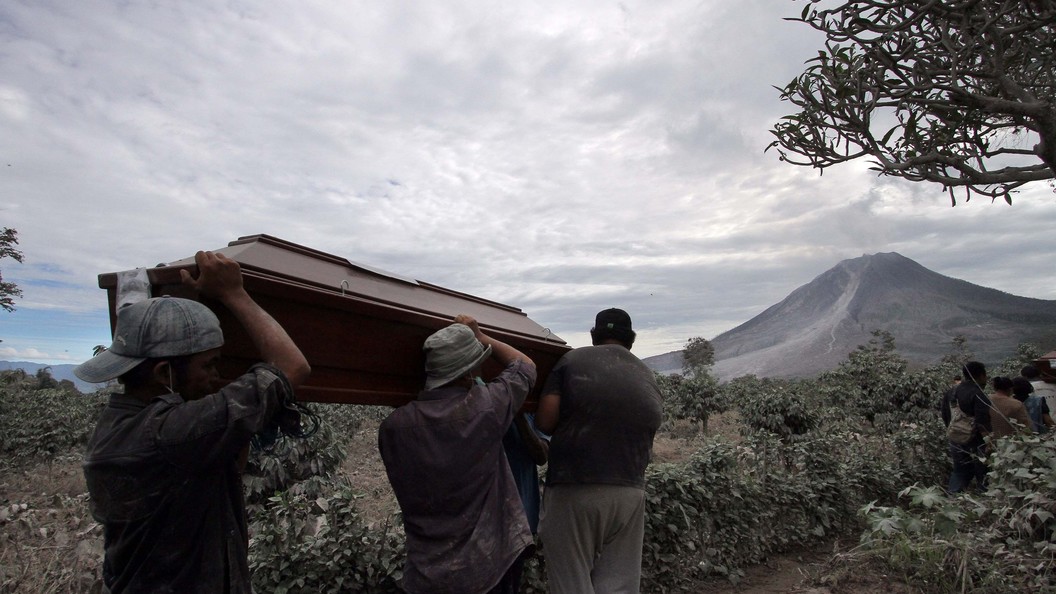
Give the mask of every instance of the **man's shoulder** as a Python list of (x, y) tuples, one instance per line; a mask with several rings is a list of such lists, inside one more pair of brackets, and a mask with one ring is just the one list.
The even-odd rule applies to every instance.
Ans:
[(973, 382), (963, 382), (954, 388), (954, 394), (959, 398), (965, 397), (980, 396), (985, 397), (985, 394), (981, 388)]
[(588, 361), (605, 361), (616, 362), (622, 364), (638, 366), (645, 366), (645, 363), (624, 346), (611, 344), (580, 347), (572, 350), (564, 354), (564, 358), (571, 362)]
[(458, 408), (453, 401), (469, 399), (472, 391), (445, 386), (437, 389), (422, 391), (412, 400), (393, 409), (380, 424), (381, 429), (393, 429), (405, 426), (427, 424), (430, 418), (443, 416), (444, 412)]
[(531, 386), (536, 381), (537, 373), (537, 368), (531, 360), (515, 359), (506, 366), (500, 374), (501, 376), (523, 375)]
[(392, 426), (400, 424), (404, 420), (417, 416), (417, 408), (420, 400), (416, 399), (408, 402), (393, 409), (389, 413), (382, 421), (380, 425), (382, 427)]

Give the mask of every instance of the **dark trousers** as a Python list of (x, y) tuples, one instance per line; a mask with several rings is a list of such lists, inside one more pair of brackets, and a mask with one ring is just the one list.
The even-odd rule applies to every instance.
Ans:
[(974, 479), (978, 490), (984, 490), (986, 486), (986, 477), (987, 469), (985, 464), (982, 460), (983, 454), (983, 445), (965, 446), (958, 445), (951, 442), (948, 447), (953, 467), (949, 481), (948, 489), (949, 493), (957, 493), (969, 487)]
[(488, 594), (518, 594), (525, 561), (533, 547), (528, 547), (518, 556), (507, 570), (503, 577), (497, 585), (488, 592)]

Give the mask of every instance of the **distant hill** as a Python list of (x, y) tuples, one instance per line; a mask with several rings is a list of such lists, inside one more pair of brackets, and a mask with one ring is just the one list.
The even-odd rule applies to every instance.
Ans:
[[(808, 377), (837, 366), (856, 346), (867, 343), (876, 328), (893, 334), (898, 352), (913, 364), (933, 364), (951, 350), (953, 337), (965, 335), (970, 350), (984, 363), (997, 364), (1013, 352), (1020, 343), (1033, 342), (1046, 351), (1056, 345), (1056, 301), (1020, 297), (938, 274), (897, 253), (880, 253), (842, 261), (752, 319), (712, 339), (717, 359), (712, 373), (723, 381), (751, 373), (761, 377)], [(655, 371), (672, 372), (681, 370), (681, 351), (677, 351), (644, 359)]]
[(77, 378), (73, 373), (73, 369), (77, 365), (70, 364), (50, 365), (21, 361), (12, 362), (8, 361), (0, 361), (0, 371), (16, 369), (22, 369), (29, 375), (35, 375), (39, 369), (47, 367), (50, 371), (52, 377), (59, 381), (64, 380), (71, 380), (80, 392), (89, 393), (101, 388), (106, 384), (94, 384), (85, 382)]

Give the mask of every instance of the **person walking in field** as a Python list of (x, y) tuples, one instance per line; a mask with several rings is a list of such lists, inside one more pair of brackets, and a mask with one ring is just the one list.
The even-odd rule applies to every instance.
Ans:
[(650, 459), (654, 436), (662, 421), (661, 395), (653, 372), (630, 352), (635, 336), (629, 314), (614, 307), (598, 313), (591, 333), (593, 345), (568, 352), (559, 360), (545, 382), (536, 416), (537, 427), (552, 435), (540, 526), (540, 536), (546, 561), (548, 591), (555, 594), (636, 593), (640, 588), (645, 505), (644, 474)]
[[(503, 438), (535, 382), (536, 366), (528, 357), (510, 345), (484, 334), (474, 318), (459, 314), (454, 323), (429, 336), (424, 343), (426, 376), (425, 388), (415, 400), (393, 411), (379, 426), (378, 449), (402, 513), (406, 537), (406, 559), (402, 588), (412, 594), (515, 594), (525, 556), (534, 542), (503, 447)], [(505, 367), (499, 376), (486, 383), (479, 377), (481, 366), (491, 356)]]
[(1021, 369), (1021, 376), (1025, 377), (1031, 384), (1034, 389), (1033, 394), (1044, 399), (1050, 412), (1056, 410), (1056, 383), (1050, 383), (1056, 379), (1050, 376), (1047, 377), (1050, 381), (1046, 381), (1037, 367), (1033, 365), (1027, 365)]
[(1013, 397), (1024, 404), (1033, 426), (1034, 432), (1040, 434), (1047, 433), (1056, 423), (1051, 416), (1051, 412), (1044, 398), (1033, 394), (1034, 388), (1028, 379), (1022, 376), (1013, 378)]
[(991, 435), (993, 439), (997, 439), (1016, 434), (1033, 434), (1032, 423), (1025, 406), (1018, 400), (1013, 397), (1013, 381), (1007, 377), (999, 376), (992, 379), (994, 394), (990, 397), (992, 406), (990, 413), (992, 431)]
[(199, 272), (196, 279), (184, 269), (181, 274), (184, 285), (223, 304), (242, 325), (263, 359), (234, 381), (220, 388), (217, 366), (224, 339), (216, 314), (197, 301), (168, 297), (147, 299), (119, 308), (112, 346), (73, 370), (83, 381), (101, 383), (117, 378), (124, 387), (124, 393), (112, 395), (100, 417), (85, 454), (84, 467), (92, 516), (103, 526), (104, 547), (103, 580), (108, 593), (209, 593), (252, 594), (247, 557), (248, 533), (239, 460), (254, 434), (276, 423), (283, 427), (300, 426), (293, 390), (310, 376), (310, 365), (282, 327), (244, 291), (239, 264), (218, 253), (198, 252), (195, 257)]
[(971, 485), (974, 480), (979, 489), (985, 488), (987, 469), (982, 459), (985, 454), (985, 437), (991, 433), (991, 403), (982, 388), (988, 383), (985, 366), (981, 362), (972, 361), (962, 365), (963, 381), (954, 389), (953, 398), (950, 408), (951, 419), (947, 429), (949, 452), (953, 466), (948, 486), (949, 493), (958, 493)]

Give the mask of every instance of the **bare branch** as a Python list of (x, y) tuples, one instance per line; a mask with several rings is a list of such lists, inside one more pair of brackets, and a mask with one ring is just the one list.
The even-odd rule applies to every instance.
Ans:
[[(827, 34), (826, 47), (806, 63), (805, 72), (781, 89), (781, 98), (801, 110), (777, 123), (771, 131), (776, 139), (766, 149), (776, 148), (781, 160), (822, 169), (867, 156), (881, 174), (938, 183), (953, 196), (952, 188), (964, 187), (969, 198), (973, 193), (1011, 201), (1010, 194), (1026, 183), (1056, 179), (1056, 27), (1056, 0), (847, 0), (830, 9), (819, 9), (817, 0), (810, 0), (799, 18), (791, 18)], [(1023, 148), (1028, 135), (1038, 137), (1033, 149)]]

